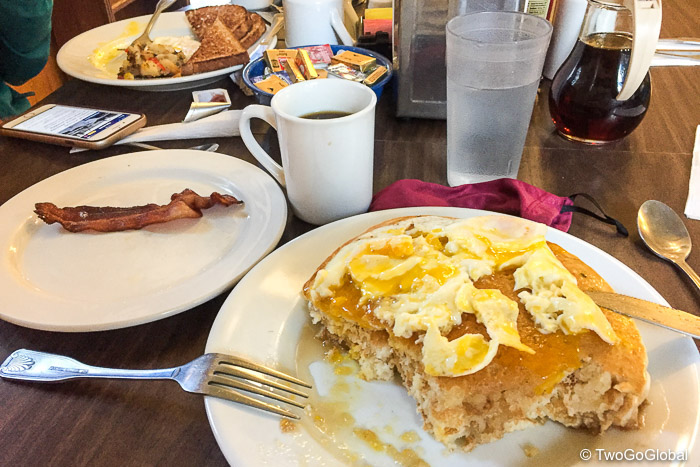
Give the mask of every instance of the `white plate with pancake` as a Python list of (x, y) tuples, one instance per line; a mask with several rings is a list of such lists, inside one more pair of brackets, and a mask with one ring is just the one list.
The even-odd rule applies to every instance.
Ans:
[[(399, 383), (364, 382), (352, 376), (346, 382), (350, 388), (339, 397), (354, 420), (346, 436), (327, 436), (303, 413), (301, 423), (288, 433), (282, 431), (279, 417), (233, 403), (206, 397), (205, 406), (214, 434), (228, 462), (238, 467), (267, 465), (282, 466), (403, 465), (386, 452), (392, 448), (412, 450), (417, 457), (408, 456), (409, 461), (419, 458), (434, 466), (560, 465), (599, 464), (598, 456), (627, 452), (631, 455), (663, 456), (670, 452), (689, 455), (688, 465), (700, 465), (700, 450), (696, 448), (700, 417), (700, 358), (692, 339), (639, 321), (638, 326), (648, 351), (651, 386), (646, 427), (638, 431), (608, 430), (602, 437), (567, 428), (554, 422), (508, 434), (499, 441), (479, 446), (470, 453), (449, 454), (424, 431), (413, 400)], [(240, 354), (307, 379), (312, 375), (316, 390), (325, 393), (336, 378), (331, 365), (321, 360), (321, 344), (314, 338), (305, 304), (300, 292), (303, 285), (327, 256), (346, 241), (378, 223), (395, 217), (425, 214), (464, 217), (493, 214), (483, 211), (454, 208), (408, 208), (365, 214), (335, 222), (312, 231), (279, 248), (253, 268), (231, 293), (214, 322), (205, 351)], [(664, 299), (636, 273), (610, 255), (575, 237), (550, 228), (546, 239), (565, 248), (595, 269), (616, 291), (667, 305)], [(358, 427), (376, 438), (369, 442), (351, 434)]]
[[(94, 161), (57, 174), (28, 188), (0, 206), (0, 246), (2, 253), (0, 272), (0, 318), (29, 328), (71, 332), (116, 329), (158, 320), (189, 309), (227, 290), (246, 272), (277, 245), (286, 224), (287, 207), (285, 197), (276, 182), (262, 170), (240, 159), (219, 153), (189, 150), (160, 150), (126, 154)], [(60, 207), (84, 205), (101, 206), (137, 206), (151, 203), (168, 204), (171, 194), (180, 192), (188, 187), (204, 197), (216, 192), (230, 194), (244, 201), (244, 206), (216, 206), (203, 211), (203, 218), (181, 219), (136, 230), (107, 233), (87, 231), (72, 234), (56, 224), (44, 224), (33, 211), (36, 202), (51, 202)]]
[[(105, 56), (113, 57), (114, 51), (119, 48), (124, 48), (143, 32), (151, 15), (147, 15), (106, 24), (85, 32), (73, 38), (63, 45), (57, 55), (57, 64), (66, 74), (85, 81), (100, 84), (124, 87), (144, 91), (171, 91), (198, 87), (217, 81), (222, 77), (242, 68), (245, 65), (237, 65), (208, 72), (178, 77), (133, 80), (117, 79), (119, 60), (113, 61), (108, 64), (98, 61), (101, 66), (97, 66), (89, 59), (96, 53), (101, 53)], [(162, 37), (179, 37), (195, 38), (184, 12), (167, 12), (160, 15), (150, 35), (153, 40)], [(276, 36), (272, 36), (269, 48), (274, 48), (277, 41)], [(257, 47), (259, 41), (249, 48), (249, 54)], [(266, 30), (270, 28), (266, 23)]]

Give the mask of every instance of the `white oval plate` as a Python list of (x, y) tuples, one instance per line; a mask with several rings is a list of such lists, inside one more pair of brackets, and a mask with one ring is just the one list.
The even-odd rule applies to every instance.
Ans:
[[(499, 441), (479, 446), (470, 453), (444, 454), (443, 447), (422, 430), (414, 402), (399, 384), (379, 382), (362, 383), (364, 407), (355, 405), (352, 414), (357, 424), (373, 430), (383, 441), (400, 448), (408, 447), (418, 451), (419, 455), (433, 466), (570, 465), (587, 465), (580, 457), (582, 449), (589, 449), (594, 457), (600, 448), (609, 452), (651, 449), (678, 452), (687, 450), (690, 459), (687, 465), (700, 465), (700, 449), (694, 449), (699, 425), (700, 357), (692, 339), (642, 322), (637, 323), (648, 351), (652, 387), (650, 394), (649, 428), (638, 431), (611, 430), (602, 436), (589, 435), (553, 422), (509, 434)], [(303, 285), (325, 258), (341, 244), (375, 224), (394, 217), (423, 214), (468, 217), (493, 213), (457, 208), (407, 208), (366, 214), (335, 222), (312, 231), (279, 248), (250, 271), (231, 293), (214, 322), (205, 351), (240, 354), (294, 374), (296, 366), (295, 356), (303, 328), (309, 320), (300, 292)], [(281, 433), (279, 417), (226, 401), (206, 397), (205, 406), (214, 434), (228, 462), (238, 467), (323, 465), (341, 466), (346, 464), (331, 454), (303, 424), (295, 433)], [(667, 305), (663, 298), (637, 274), (610, 255), (575, 237), (550, 228), (546, 237), (579, 257), (604, 277), (616, 291)], [(371, 449), (363, 442), (345, 439), (365, 465), (396, 466), (396, 462), (385, 454)], [(406, 445), (398, 436), (410, 429), (419, 434), (422, 441)], [(524, 456), (523, 447), (528, 444), (537, 447), (541, 453), (531, 458)]]
[[(225, 291), (256, 263), (276, 246), (285, 227), (287, 211), (285, 197), (276, 182), (262, 170), (240, 159), (219, 153), (189, 150), (161, 150), (126, 154), (96, 161), (61, 172), (30, 187), (0, 206), (0, 246), (2, 253), (0, 267), (0, 318), (30, 328), (58, 331), (91, 331), (121, 328), (158, 320), (189, 309)], [(190, 188), (205, 197), (214, 191), (231, 194), (244, 201), (244, 206), (213, 206), (199, 219), (183, 219), (130, 231), (107, 233), (86, 232), (70, 233), (57, 224), (47, 225), (33, 213), (36, 202), (51, 202), (59, 206), (133, 206), (151, 203), (168, 204), (171, 194)]]
[[(128, 45), (143, 32), (151, 15), (146, 15), (106, 24), (85, 32), (73, 38), (63, 45), (57, 55), (57, 64), (66, 74), (85, 81), (100, 84), (123, 87), (145, 91), (170, 91), (186, 89), (202, 86), (218, 80), (223, 76), (243, 68), (244, 65), (238, 65), (208, 72), (186, 76), (151, 79), (133, 80), (118, 79), (116, 75), (110, 74), (94, 66), (88, 58), (99, 46), (119, 38), (124, 45)], [(167, 12), (160, 15), (150, 35), (151, 38), (164, 37), (180, 37), (187, 36), (196, 39), (183, 12)], [(129, 36), (124, 35), (132, 22), (138, 23), (137, 33)], [(274, 48), (278, 39), (274, 35), (268, 48)], [(249, 54), (257, 47), (259, 41), (249, 48)], [(266, 23), (266, 30), (270, 27)]]

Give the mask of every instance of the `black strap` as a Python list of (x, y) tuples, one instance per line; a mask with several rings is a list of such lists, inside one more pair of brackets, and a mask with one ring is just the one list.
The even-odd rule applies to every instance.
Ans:
[(617, 233), (625, 237), (629, 236), (627, 228), (620, 222), (614, 218), (606, 214), (598, 202), (591, 196), (585, 193), (577, 193), (569, 196), (569, 197), (573, 202), (579, 196), (583, 197), (592, 203), (602, 214), (602, 216), (582, 207), (573, 205), (564, 205), (561, 210), (561, 212), (578, 212), (590, 216), (610, 225), (614, 225), (617, 229)]

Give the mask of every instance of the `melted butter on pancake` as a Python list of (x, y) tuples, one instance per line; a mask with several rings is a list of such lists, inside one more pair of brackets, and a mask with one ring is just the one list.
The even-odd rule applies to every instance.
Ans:
[[(308, 292), (316, 305), (329, 315), (349, 319), (368, 329), (387, 329), (397, 336), (422, 341), (422, 359), (426, 373), (436, 376), (459, 376), (471, 374), (485, 367), (497, 356), (499, 346), (505, 346), (513, 357), (521, 355), (531, 365), (543, 358), (535, 355), (538, 347), (524, 344), (518, 329), (518, 303), (497, 289), (475, 287), (474, 282), (500, 271), (514, 269), (515, 290), (521, 290), (517, 297), (534, 320), (539, 334), (573, 335), (591, 330), (607, 343), (614, 344), (619, 340), (602, 311), (577, 287), (575, 278), (554, 255), (545, 241), (546, 226), (507, 216), (486, 216), (463, 220), (429, 217), (412, 218), (378, 229), (343, 246), (316, 275)], [(543, 392), (560, 379), (556, 375), (570, 369), (576, 359), (573, 355), (561, 355), (562, 368), (549, 366), (543, 377)], [(485, 333), (465, 333), (450, 340), (446, 336), (462, 323), (464, 314), (472, 314), (485, 329)]]

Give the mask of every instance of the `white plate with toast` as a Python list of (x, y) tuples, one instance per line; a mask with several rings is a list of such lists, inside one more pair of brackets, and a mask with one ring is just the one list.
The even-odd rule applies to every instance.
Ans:
[[(73, 38), (63, 45), (57, 55), (57, 62), (62, 71), (71, 76), (84, 81), (145, 91), (170, 91), (186, 89), (202, 86), (217, 81), (222, 77), (242, 68), (244, 64), (186, 76), (131, 80), (117, 78), (119, 59), (106, 66), (104, 62), (98, 60), (99, 67), (91, 61), (96, 52), (114, 60), (117, 49), (123, 49), (142, 33), (151, 16), (147, 15), (106, 24), (85, 32)], [(164, 12), (157, 21), (150, 35), (154, 40), (161, 37), (184, 37), (196, 39), (184, 12)], [(278, 39), (273, 35), (269, 47), (274, 48)], [(259, 41), (249, 48), (249, 54), (257, 47)], [(266, 31), (270, 28), (266, 23)]]
[[(76, 332), (116, 329), (159, 320), (190, 309), (226, 291), (249, 269), (277, 245), (286, 224), (286, 200), (277, 183), (262, 170), (240, 159), (219, 153), (190, 150), (159, 150), (125, 154), (91, 162), (57, 174), (28, 188), (0, 206), (0, 298), (0, 318), (25, 327), (53, 331)], [(73, 234), (57, 224), (46, 225), (34, 212), (36, 202), (51, 202), (59, 206), (142, 206), (149, 203), (168, 204), (171, 194), (180, 192), (187, 187), (205, 197), (214, 192), (232, 195), (245, 202), (242, 206), (216, 206), (203, 210), (201, 218), (179, 219), (134, 230), (100, 233), (88, 230)]]
[[(674, 454), (689, 457), (679, 465), (700, 465), (697, 435), (700, 428), (700, 358), (692, 339), (649, 324), (636, 322), (648, 351), (651, 386), (645, 428), (636, 431), (610, 430), (598, 436), (565, 427), (553, 422), (508, 434), (501, 440), (479, 446), (469, 453), (445, 453), (444, 447), (424, 431), (414, 402), (399, 383), (365, 382), (354, 377), (346, 383), (355, 388), (344, 394), (342, 402), (354, 420), (352, 424), (372, 435), (361, 440), (352, 430), (340, 440), (323, 434), (318, 426), (324, 424), (301, 412), (302, 421), (291, 428), (277, 416), (222, 400), (205, 397), (205, 407), (215, 436), (228, 462), (239, 467), (267, 465), (284, 466), (315, 465), (333, 466), (354, 465), (393, 466), (421, 459), (432, 466), (581, 465), (600, 464), (599, 455), (628, 451), (633, 456), (651, 449), (647, 456)], [(210, 332), (205, 351), (239, 354), (310, 380), (318, 392), (328, 391), (332, 380), (337, 377), (331, 365), (322, 360), (321, 344), (314, 338), (301, 288), (325, 258), (343, 243), (374, 225), (395, 217), (428, 214), (458, 217), (470, 217), (494, 213), (456, 208), (407, 208), (365, 214), (338, 221), (316, 229), (288, 243), (265, 258), (242, 279), (223, 305)], [(548, 229), (547, 239), (561, 246), (596, 270), (618, 292), (667, 305), (664, 299), (636, 273), (613, 257), (584, 241), (555, 229)], [(416, 455), (404, 457), (403, 463), (390, 455), (393, 446), (397, 451), (410, 450)], [(326, 420), (326, 423), (346, 423), (342, 420)]]

